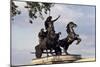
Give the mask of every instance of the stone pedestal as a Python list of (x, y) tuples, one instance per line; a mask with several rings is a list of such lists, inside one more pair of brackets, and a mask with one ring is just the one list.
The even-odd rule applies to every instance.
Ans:
[(76, 61), (82, 58), (81, 57), (80, 55), (61, 55), (59, 56), (55, 56), (45, 57), (37, 59), (33, 59), (32, 62), (32, 64), (37, 64), (35, 65), (42, 64), (51, 64), (62, 63), (66, 63), (67, 61), (67, 63)]

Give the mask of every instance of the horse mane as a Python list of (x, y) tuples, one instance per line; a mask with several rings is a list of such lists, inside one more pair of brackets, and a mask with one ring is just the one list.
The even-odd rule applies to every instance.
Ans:
[(66, 26), (67, 30), (66, 30), (68, 34), (70, 31), (70, 23)]

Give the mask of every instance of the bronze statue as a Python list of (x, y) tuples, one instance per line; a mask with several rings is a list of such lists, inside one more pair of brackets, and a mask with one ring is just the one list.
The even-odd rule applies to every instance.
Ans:
[[(67, 56), (68, 52), (67, 52), (69, 45), (71, 45), (76, 39), (77, 41), (76, 45), (77, 43), (78, 45), (81, 41), (81, 39), (78, 34), (75, 33), (74, 28), (78, 26), (73, 22), (69, 22), (67, 26), (66, 27), (66, 31), (68, 35), (66, 38), (59, 40), (59, 35), (60, 37), (61, 33), (62, 32), (56, 33), (55, 34), (54, 25), (53, 23), (61, 16), (57, 16), (59, 17), (54, 20), (50, 20), (52, 19), (52, 16), (50, 16), (46, 19), (45, 24), (46, 33), (43, 28), (41, 30), (38, 35), (39, 39), (39, 43), (36, 47), (35, 45), (36, 54), (36, 58), (41, 58), (42, 54), (44, 51), (45, 49), (48, 57), (49, 56), (48, 53), (51, 53), (53, 55), (61, 55), (62, 53), (61, 47), (63, 47), (64, 51), (66, 54)], [(47, 51), (50, 50), (50, 52)], [(54, 51), (54, 52), (51, 51), (55, 50)]]
[(35, 47), (36, 52), (36, 56), (37, 58), (41, 58), (43, 51), (46, 50), (47, 54), (48, 57), (49, 55), (48, 54), (48, 50), (50, 50), (50, 52), (53, 56), (52, 50), (56, 51), (55, 52), (55, 55), (61, 55), (61, 49), (58, 44), (59, 37), (61, 33), (56, 33), (53, 31), (52, 30), (49, 36), (47, 35), (46, 39), (45, 37), (43, 41), (42, 39), (42, 42)]
[(45, 31), (44, 33), (44, 28), (43, 30), (42, 28), (38, 35), (39, 39), (39, 46), (38, 44), (35, 48), (36, 52), (36, 57), (39, 58), (41, 57), (44, 50), (46, 50), (47, 54), (48, 57), (48, 50), (50, 50), (50, 53), (53, 54), (52, 51), (53, 50), (54, 50), (56, 55), (61, 54), (61, 49), (58, 45), (58, 42), (60, 33), (55, 33), (54, 26), (53, 22), (54, 23), (60, 16), (57, 16), (59, 17), (54, 20), (52, 20), (52, 16), (50, 16), (46, 19), (45, 24), (46, 33)]
[[(45, 22), (45, 28), (47, 31), (50, 30), (50, 26), (53, 31), (54, 29), (54, 22), (60, 17), (59, 15), (56, 19), (52, 20), (52, 16), (51, 16), (47, 17), (47, 18)], [(48, 28), (49, 28), (49, 29), (48, 30)]]
[(42, 28), (39, 33), (38, 35), (39, 39), (39, 44), (42, 42), (47, 35), (47, 34), (44, 30), (43, 28)]
[(69, 22), (67, 26), (66, 25), (67, 30), (66, 30), (68, 34), (69, 35), (65, 38), (61, 40), (59, 40), (59, 45), (64, 48), (64, 51), (67, 55), (68, 53), (67, 51), (69, 46), (70, 45), (76, 40), (77, 40), (77, 42), (76, 44), (78, 44), (81, 42), (81, 38), (79, 38), (79, 35), (74, 32), (74, 28), (78, 26), (73, 22)]

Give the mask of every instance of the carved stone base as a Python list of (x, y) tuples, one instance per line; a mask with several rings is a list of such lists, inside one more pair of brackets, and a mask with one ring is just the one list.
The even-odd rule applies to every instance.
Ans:
[(67, 63), (76, 61), (77, 60), (81, 59), (81, 56), (79, 55), (62, 55), (58, 56), (55, 56), (45, 57), (38, 59), (34, 59), (32, 60), (32, 64), (37, 64), (35, 65), (42, 64), (57, 64), (60, 63), (58, 64), (62, 63), (66, 63), (67, 61)]

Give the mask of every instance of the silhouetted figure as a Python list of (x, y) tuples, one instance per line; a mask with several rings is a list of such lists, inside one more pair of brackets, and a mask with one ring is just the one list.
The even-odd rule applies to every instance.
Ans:
[(56, 19), (52, 20), (52, 16), (51, 16), (47, 17), (47, 18), (45, 22), (45, 28), (48, 32), (48, 27), (52, 27), (53, 31), (54, 29), (54, 22), (60, 17), (59, 15)]
[(42, 28), (39, 33), (38, 35), (39, 39), (39, 45), (41, 42), (41, 40), (42, 42), (47, 35), (46, 32), (45, 33), (43, 28)]
[[(68, 54), (67, 50), (68, 50), (69, 47), (76, 39), (77, 43), (75, 44), (79, 44), (81, 41), (81, 39), (78, 34), (75, 33), (74, 28), (78, 27), (77, 26), (74, 22), (69, 22), (67, 26), (66, 27), (66, 31), (68, 35), (68, 36), (63, 39), (59, 40), (59, 39), (61, 32), (57, 33), (55, 33), (54, 24), (54, 22), (61, 16), (59, 16), (54, 20), (52, 20), (52, 16), (50, 16), (46, 19), (45, 24), (46, 33), (43, 28), (41, 29), (38, 35), (39, 39), (39, 44), (36, 46), (35, 47), (36, 54), (35, 54), (37, 58), (41, 58), (42, 54), (44, 51), (45, 49), (48, 57), (49, 56), (48, 52), (49, 54), (48, 50), (50, 50), (50, 52), (53, 56), (53, 54), (57, 55), (61, 55), (62, 54), (61, 50), (61, 46), (63, 48), (65, 53)], [(52, 52), (53, 51), (55, 52)]]

